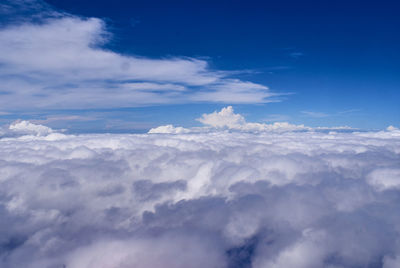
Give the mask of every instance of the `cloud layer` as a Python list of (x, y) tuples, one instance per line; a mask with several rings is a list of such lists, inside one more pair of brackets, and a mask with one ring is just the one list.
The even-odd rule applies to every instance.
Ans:
[(160, 104), (198, 102), (261, 103), (269, 102), (271, 94), (266, 86), (234, 78), (237, 73), (210, 69), (207, 61), (195, 58), (181, 57), (153, 59), (138, 56), (124, 55), (104, 48), (106, 44), (112, 41), (112, 35), (103, 20), (96, 18), (84, 18), (56, 12), (39, 1), (28, 1), (30, 5), (18, 5), (12, 4), (0, 6), (3, 15), (12, 14), (13, 17), (20, 13), (27, 12), (27, 7), (36, 12), (27, 18), (5, 24), (0, 27), (0, 78), (2, 82), (0, 88), (0, 105), (4, 111), (14, 111), (38, 108), (76, 109), (81, 108), (113, 108)]
[[(381, 132), (324, 133), (312, 131), (289, 131), (225, 132), (217, 129), (207, 133), (143, 134), (139, 135), (119, 134), (64, 135), (42, 126), (21, 121), (3, 128), (3, 137), (0, 141), (0, 265), (5, 268), (18, 267), (63, 267), (74, 268), (97, 267), (281, 267), (382, 267), (387, 268), (398, 267), (400, 263), (400, 199), (400, 131), (393, 127)], [(201, 117), (209, 123), (217, 113)], [(228, 107), (221, 116), (231, 113)], [(236, 119), (245, 125), (239, 114)]]

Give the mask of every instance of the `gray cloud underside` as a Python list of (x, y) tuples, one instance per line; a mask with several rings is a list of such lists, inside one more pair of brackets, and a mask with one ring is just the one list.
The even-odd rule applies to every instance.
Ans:
[[(395, 128), (380, 132), (354, 133), (276, 132), (248, 133), (229, 133), (217, 131), (210, 133), (122, 135), (64, 135), (33, 124), (21, 123), (13, 126), (20, 132), (25, 129), (25, 136), (0, 138), (0, 266), (5, 268), (18, 267), (66, 267), (70, 268), (125, 267), (304, 267), (376, 267), (393, 268), (400, 266), (400, 131)], [(26, 136), (31, 131), (39, 136)]]

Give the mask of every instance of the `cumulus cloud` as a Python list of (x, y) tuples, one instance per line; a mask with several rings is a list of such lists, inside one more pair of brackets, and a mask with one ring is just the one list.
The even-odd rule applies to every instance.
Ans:
[(186, 128), (180, 127), (175, 127), (172, 125), (163, 125), (165, 126), (161, 126), (154, 128), (151, 129), (147, 132), (150, 133), (164, 133), (175, 134), (186, 133), (190, 132), (190, 130)]
[[(204, 114), (196, 120), (200, 122), (205, 126), (203, 127), (195, 127), (190, 129), (179, 127), (175, 127), (171, 125), (159, 126), (159, 127), (150, 129), (148, 133), (170, 133), (170, 134), (194, 132), (206, 132), (216, 130), (227, 130), (255, 132), (271, 131), (274, 132), (297, 131), (303, 131), (312, 130), (312, 128), (301, 125), (296, 125), (285, 122), (275, 122), (271, 124), (261, 123), (247, 122), (243, 116), (235, 113), (232, 106), (228, 106), (218, 111), (208, 114)], [(342, 128), (321, 128), (321, 130), (337, 130)]]
[(156, 59), (122, 54), (103, 48), (113, 38), (104, 21), (98, 18), (84, 18), (54, 11), (49, 6), (37, 1), (29, 1), (29, 5), (7, 5), (2, 9), (4, 14), (17, 14), (18, 10), (24, 14), (30, 8), (35, 11), (35, 20), (22, 19), (17, 23), (10, 19), (11, 23), (4, 24), (0, 29), (0, 75), (2, 80), (0, 105), (4, 111), (38, 108), (64, 108), (64, 109), (105, 107), (109, 108), (138, 106), (156, 104), (200, 102), (261, 103), (269, 102), (271, 94), (266, 86), (238, 79), (233, 76), (238, 73), (211, 69), (207, 61), (200, 59), (184, 57), (173, 57)]
[(2, 137), (29, 136), (47, 136), (52, 133), (54, 132), (54, 130), (46, 126), (38, 124), (35, 124), (25, 120), (18, 120), (8, 125), (0, 127), (0, 138)]
[(239, 128), (244, 125), (246, 124), (244, 117), (239, 114), (235, 114), (232, 106), (228, 106), (228, 107), (223, 108), (218, 112), (216, 111), (210, 114), (203, 114), (201, 118), (197, 119), (203, 124), (218, 128), (224, 128), (222, 127), (233, 128)]
[(44, 136), (49, 134), (53, 132), (54, 131), (50, 128), (42, 125), (34, 124), (28, 121), (22, 120), (23, 121), (18, 121), (13, 123), (9, 126), (9, 130), (16, 133), (20, 134), (35, 135), (40, 136)]
[(214, 267), (398, 267), (400, 253), (399, 246), (400, 236), (399, 195), (400, 131), (395, 128), (377, 132), (253, 131), (224, 131), (225, 125), (238, 126), (248, 125), (242, 116), (235, 114), (230, 107), (202, 118), (207, 122), (219, 125), (224, 116), (232, 117), (213, 131), (194, 131), (171, 134), (101, 134), (67, 135), (27, 122), (17, 122), (2, 129), (23, 131), (18, 135), (7, 135), (0, 139), (0, 264), (3, 268), (19, 267), (38, 268), (53, 267)]
[(247, 131), (283, 131), (306, 130), (311, 130), (303, 125), (297, 125), (291, 124), (287, 122), (276, 122), (272, 124), (246, 122), (243, 116), (239, 114), (235, 114), (232, 105), (227, 107), (223, 108), (218, 112), (216, 111), (210, 114), (203, 114), (201, 118), (196, 119), (205, 125), (210, 126), (214, 128), (223, 128), (236, 130)]

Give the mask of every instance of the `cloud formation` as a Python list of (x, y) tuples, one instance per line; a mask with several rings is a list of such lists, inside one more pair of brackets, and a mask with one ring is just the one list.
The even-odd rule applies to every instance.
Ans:
[(1, 8), (4, 14), (18, 14), (18, 10), (26, 12), (27, 7), (35, 11), (35, 19), (21, 19), (18, 23), (13, 21), (0, 27), (0, 75), (2, 82), (0, 88), (0, 105), (4, 111), (39, 108), (75, 109), (80, 108), (113, 108), (160, 104), (198, 102), (262, 103), (269, 102), (271, 94), (266, 86), (238, 79), (233, 76), (238, 73), (211, 69), (207, 61), (200, 59), (184, 57), (178, 57), (154, 59), (137, 56), (125, 55), (104, 48), (113, 38), (104, 21), (98, 18), (85, 18), (57, 12), (38, 1), (30, 1), (28, 6), (10, 4)]
[[(164, 133), (177, 134), (193, 132), (208, 132), (218, 130), (231, 130), (235, 131), (258, 132), (275, 132), (298, 131), (309, 131), (314, 129), (303, 125), (297, 125), (286, 122), (275, 122), (271, 124), (251, 122), (247, 122), (243, 116), (235, 113), (232, 106), (228, 106), (209, 114), (203, 114), (200, 118), (195, 119), (205, 125), (202, 127), (196, 127), (188, 129), (181, 127), (175, 127), (171, 125), (160, 126), (155, 128), (150, 129), (148, 133)], [(327, 130), (350, 129), (347, 127), (336, 127), (332, 128), (316, 128), (313, 130)]]
[(295, 125), (285, 122), (276, 122), (272, 124), (258, 123), (247, 123), (243, 116), (239, 114), (235, 114), (232, 106), (227, 106), (229, 107), (222, 108), (220, 112), (216, 111), (210, 114), (203, 114), (201, 118), (197, 119), (197, 120), (205, 125), (215, 128), (223, 129), (223, 128), (235, 130), (248, 131), (285, 131), (304, 130), (308, 130), (311, 128), (308, 128), (303, 125)]
[(5, 137), (27, 136), (47, 136), (55, 131), (52, 129), (46, 126), (37, 124), (34, 124), (28, 121), (22, 120), (17, 120), (11, 124), (0, 127), (0, 138)]
[[(227, 132), (217, 128), (213, 131), (169, 134), (105, 134), (67, 135), (27, 122), (17, 122), (1, 129), (13, 132), (17, 128), (20, 134), (2, 136), (0, 142), (0, 266), (5, 268), (18, 267), (66, 267), (70, 268), (103, 267), (280, 267), (379, 267), (388, 268), (397, 267), (400, 257), (399, 238), (400, 132), (395, 126), (379, 132), (333, 132), (327, 133), (311, 131), (241, 131)], [(210, 123), (216, 118), (234, 114), (230, 108), (201, 118)], [(234, 126), (239, 122), (246, 124), (243, 118), (239, 115), (227, 121)]]

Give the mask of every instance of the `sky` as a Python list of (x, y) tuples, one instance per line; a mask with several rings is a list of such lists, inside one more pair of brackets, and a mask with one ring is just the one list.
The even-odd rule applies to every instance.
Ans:
[(400, 268), (400, 130), (399, 5), (394, 1), (178, 1), (80, 1), (2, 0), (0, 6), (0, 267), (55, 268), (204, 268), (356, 268)]
[(72, 132), (144, 132), (159, 125), (172, 124), (191, 128), (200, 124), (193, 119), (231, 105), (251, 121), (264, 123), (285, 122), (313, 127), (327, 127), (348, 126), (365, 130), (383, 129), (390, 125), (400, 126), (400, 52), (399, 17), (400, 5), (395, 1), (261, 1), (100, 1), (51, 0), (46, 1), (3, 1), (0, 7), (2, 15), (0, 21), (0, 123), (10, 123), (18, 119), (27, 120)]

